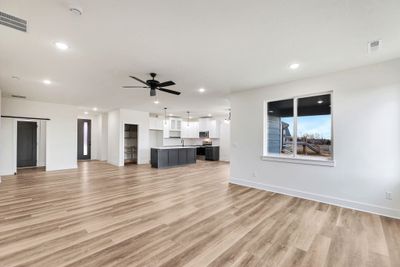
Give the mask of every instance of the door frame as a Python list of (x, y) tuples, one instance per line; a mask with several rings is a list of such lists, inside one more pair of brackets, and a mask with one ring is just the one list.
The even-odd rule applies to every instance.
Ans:
[[(77, 126), (76, 130), (77, 138), (77, 152), (76, 157), (77, 155), (77, 160), (91, 160), (92, 158), (92, 136), (93, 136), (92, 132), (93, 120), (89, 118), (77, 118)], [(89, 131), (88, 135), (89, 141), (88, 154), (88, 158), (84, 158), (80, 159), (79, 156), (79, 121), (88, 121), (89, 123)]]
[(120, 149), (120, 153), (119, 166), (125, 166), (125, 155), (124, 151), (125, 145), (125, 125), (136, 125), (137, 127), (137, 161), (136, 165), (137, 165), (141, 164), (139, 159), (141, 154), (140, 151), (140, 135), (139, 137), (140, 131), (140, 124), (136, 123), (122, 122), (122, 128), (120, 137), (122, 141), (122, 146)]
[[(38, 135), (39, 129), (38, 131), (39, 125), (37, 122), (29, 121), (18, 121), (17, 124), (17, 169), (24, 168), (36, 168), (38, 165), (38, 142), (39, 140)], [(21, 147), (24, 142), (26, 146), (27, 150)]]
[[(47, 162), (47, 128), (48, 126), (46, 121), (44, 124), (44, 128), (43, 126), (41, 122), (42, 122), (42, 120), (32, 119), (22, 119), (18, 118), (13, 120), (13, 141), (12, 139), (13, 145), (13, 150), (12, 154), (13, 164), (13, 173), (16, 174), (17, 172), (17, 143), (18, 125), (18, 121), (23, 121), (36, 122), (38, 126), (37, 129), (37, 166), (35, 167), (44, 167), (40, 165), (44, 165), (45, 169), (46, 168)], [(43, 132), (43, 130), (45, 135), (44, 148), (44, 161), (40, 163), (40, 153), (42, 152), (40, 148), (43, 142), (40, 140)]]

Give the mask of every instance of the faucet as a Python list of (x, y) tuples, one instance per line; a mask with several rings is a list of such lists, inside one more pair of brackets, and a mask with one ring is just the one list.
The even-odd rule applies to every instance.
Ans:
[(186, 146), (184, 144), (184, 139), (181, 139), (181, 140), (182, 147)]

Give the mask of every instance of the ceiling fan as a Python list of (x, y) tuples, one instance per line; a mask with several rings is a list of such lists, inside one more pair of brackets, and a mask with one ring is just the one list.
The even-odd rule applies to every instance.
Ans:
[(156, 90), (157, 90), (172, 94), (178, 95), (182, 94), (180, 92), (164, 88), (162, 87), (165, 87), (175, 85), (175, 82), (171, 81), (168, 81), (160, 83), (159, 81), (155, 80), (155, 78), (157, 74), (155, 73), (149, 73), (152, 78), (152, 79), (145, 81), (142, 80), (133, 76), (129, 76), (132, 78), (146, 85), (147, 86), (123, 86), (123, 88), (150, 88), (150, 96), (156, 96)]

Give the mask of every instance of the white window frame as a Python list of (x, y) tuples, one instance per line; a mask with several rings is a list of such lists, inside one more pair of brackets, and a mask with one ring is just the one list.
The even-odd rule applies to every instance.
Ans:
[[(264, 100), (263, 115), (263, 155), (261, 158), (262, 160), (278, 162), (283, 162), (299, 164), (313, 165), (335, 167), (334, 138), (334, 127), (333, 110), (334, 106), (333, 101), (333, 91), (324, 91), (326, 92), (321, 92), (304, 95), (300, 95), (291, 97), (285, 97), (278, 99), (272, 99)], [(332, 157), (328, 158), (311, 156), (297, 155), (297, 122), (298, 118), (297, 115), (298, 109), (297, 111), (298, 99), (301, 98), (310, 97), (324, 95), (330, 94), (331, 104), (331, 135)], [(268, 153), (268, 103), (276, 101), (281, 101), (283, 100), (293, 100), (293, 107), (294, 111), (293, 116), (293, 155), (276, 154), (272, 154)]]

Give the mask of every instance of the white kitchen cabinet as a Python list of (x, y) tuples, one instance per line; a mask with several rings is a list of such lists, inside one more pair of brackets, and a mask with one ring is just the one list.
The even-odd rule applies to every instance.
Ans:
[(162, 121), (163, 138), (179, 138), (177, 137), (182, 135), (178, 132), (180, 132), (182, 127), (182, 119), (178, 118), (169, 118), (165, 121)]
[(210, 118), (200, 118), (199, 121), (199, 131), (204, 132), (204, 131), (208, 131), (209, 129), (209, 124)]
[(220, 136), (220, 130), (219, 132), (220, 126), (219, 121), (215, 120), (211, 120), (209, 124), (209, 138), (219, 138)]
[(182, 120), (179, 118), (169, 118), (169, 123), (170, 121), (169, 125), (170, 127), (169, 129), (173, 131), (180, 131), (181, 129)]
[(199, 123), (199, 131), (202, 132), (209, 132), (209, 138), (219, 138), (219, 125), (220, 127), (219, 121), (209, 118), (200, 118)]
[(183, 121), (182, 120), (181, 129), (181, 138), (199, 138), (199, 122), (189, 122), (189, 125), (187, 122)]
[(150, 122), (149, 129), (152, 130), (163, 130), (164, 126), (163, 128), (163, 121), (165, 120), (158, 118), (154, 117), (150, 117)]
[(168, 138), (170, 137), (169, 133), (170, 129), (170, 120), (167, 120), (163, 121), (163, 138)]

